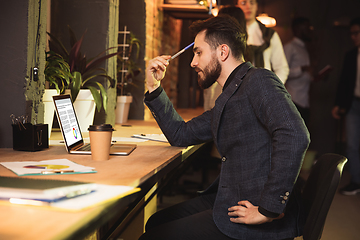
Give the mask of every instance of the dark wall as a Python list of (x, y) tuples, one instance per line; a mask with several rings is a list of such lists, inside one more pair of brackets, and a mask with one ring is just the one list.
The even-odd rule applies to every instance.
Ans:
[(108, 12), (109, 5), (108, 0), (52, 0), (51, 9), (51, 33), (61, 40), (69, 50), (70, 46), (68, 28), (68, 24), (76, 35), (78, 40), (86, 30), (81, 51), (89, 58), (94, 57), (105, 50), (108, 25)]
[(0, 44), (0, 70), (1, 76), (0, 81), (1, 85), (0, 90), (0, 147), (12, 147), (12, 132), (10, 116), (12, 114), (19, 116), (26, 114), (25, 87), (27, 56), (27, 39), (28, 33), (27, 29), (28, 25), (28, 1), (3, 1), (0, 5), (0, 29), (1, 33)]
[[(201, 88), (198, 85), (196, 72), (191, 68), (190, 64), (193, 57), (193, 53), (190, 49), (179, 56), (179, 63), (178, 80), (177, 89), (178, 87), (177, 104), (177, 108), (194, 108), (198, 107), (197, 100), (196, 91)], [(182, 35), (180, 45), (181, 47), (186, 46), (193, 41), (193, 36), (189, 31), (189, 27), (194, 20), (183, 20), (183, 23), (181, 31)], [(188, 79), (188, 81), (184, 81), (184, 79)]]
[(144, 61), (146, 38), (145, 34), (146, 30), (145, 25), (146, 17), (144, 0), (133, 0), (129, 1), (125, 0), (120, 0), (119, 15), (119, 30), (123, 30), (126, 25), (129, 32), (130, 30), (141, 42), (141, 48), (139, 58), (136, 64), (143, 70), (140, 74), (133, 79), (133, 82), (135, 87), (131, 87), (130, 92), (133, 97), (133, 101), (130, 106), (129, 119), (144, 119), (144, 106), (143, 102), (145, 87), (144, 82), (145, 76), (144, 78), (145, 61)]

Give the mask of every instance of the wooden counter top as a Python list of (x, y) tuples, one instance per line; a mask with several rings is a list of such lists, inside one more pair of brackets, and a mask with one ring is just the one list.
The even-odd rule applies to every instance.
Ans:
[[(171, 171), (175, 166), (179, 164), (189, 155), (195, 151), (201, 146), (192, 146), (187, 148), (173, 147), (168, 143), (157, 142), (153, 141), (137, 142), (137, 148), (128, 156), (111, 156), (109, 160), (105, 161), (93, 161), (90, 155), (82, 155), (68, 154), (63, 146), (52, 146), (48, 149), (36, 152), (31, 152), (15, 151), (9, 148), (0, 149), (0, 162), (17, 161), (35, 161), (65, 158), (80, 164), (93, 167), (97, 170), (97, 173), (60, 175), (28, 176), (25, 178), (59, 179), (99, 183), (100, 184), (138, 186), (144, 183), (153, 176), (166, 168), (166, 171)], [(44, 207), (21, 206), (4, 203), (0, 204), (0, 210), (2, 218), (0, 222), (0, 239), (5, 239), (9, 240), (14, 239), (59, 239), (72, 238), (81, 231), (90, 234), (91, 229), (95, 231), (94, 227), (99, 226), (109, 220), (110, 216), (114, 215), (115, 204), (119, 205), (119, 200), (88, 209), (76, 212), (69, 212), (56, 210)], [(126, 123), (132, 126), (124, 126), (116, 125), (115, 129), (114, 136), (119, 137), (129, 137), (134, 134), (159, 134), (162, 132), (154, 121), (147, 121), (133, 120)], [(0, 165), (0, 175), (14, 177), (17, 175)], [(61, 139), (61, 133), (52, 132), (51, 139)], [(131, 201), (124, 199), (122, 205), (124, 205), (124, 201)], [(85, 132), (83, 138), (87, 137)]]

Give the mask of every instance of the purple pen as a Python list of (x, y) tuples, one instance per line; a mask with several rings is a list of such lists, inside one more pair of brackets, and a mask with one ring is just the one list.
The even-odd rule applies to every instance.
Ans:
[(189, 48), (193, 46), (194, 44), (194, 42), (190, 44), (178, 52), (172, 56), (171, 57), (168, 61), (172, 60), (181, 54)]

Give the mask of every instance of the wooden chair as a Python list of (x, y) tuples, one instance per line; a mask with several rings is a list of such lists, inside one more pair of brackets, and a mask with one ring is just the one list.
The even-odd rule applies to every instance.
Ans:
[(303, 234), (303, 240), (319, 240), (321, 237), (326, 218), (335, 194), (339, 185), (344, 165), (347, 161), (346, 157), (336, 154), (328, 153), (321, 156), (312, 167), (308, 178), (305, 183), (302, 193), (305, 209), (307, 216)]

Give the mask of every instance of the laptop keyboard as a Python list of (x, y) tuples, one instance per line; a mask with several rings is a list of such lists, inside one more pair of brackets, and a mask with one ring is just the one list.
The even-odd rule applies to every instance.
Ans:
[(86, 144), (81, 147), (76, 150), (78, 151), (91, 151), (91, 145), (90, 144)]
[[(91, 151), (91, 145), (90, 144), (87, 144), (83, 145), (83, 146), (76, 149), (76, 151)], [(113, 144), (109, 145), (112, 146), (113, 146)]]

